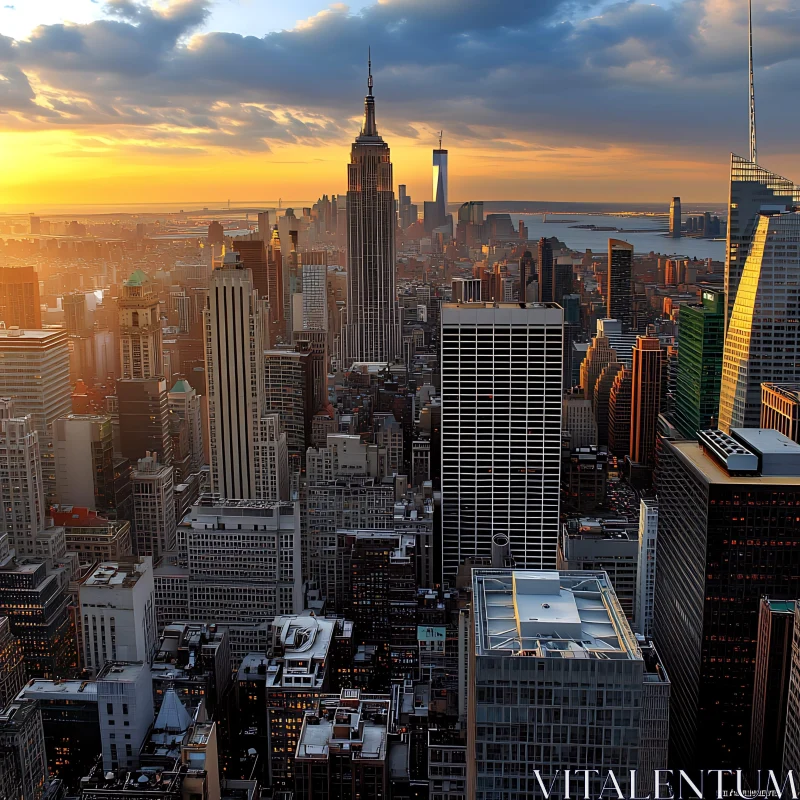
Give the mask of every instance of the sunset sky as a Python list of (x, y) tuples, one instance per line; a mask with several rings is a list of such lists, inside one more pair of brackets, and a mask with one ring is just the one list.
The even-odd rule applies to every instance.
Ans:
[[(386, 0), (329, 5), (319, 0), (0, 0), (0, 207), (29, 211), (43, 204), (307, 199), (344, 190), (350, 141), (358, 131), (366, 84), (367, 46), (372, 46), (378, 127), (392, 149), (396, 183), (406, 183), (416, 203), (430, 198), (430, 153), (440, 127), (450, 154), (450, 199), (667, 201), (674, 194), (699, 202), (725, 199), (729, 151), (747, 154), (746, 0), (693, 0), (657, 3), (578, 0)], [(759, 160), (766, 167), (798, 180), (800, 109), (800, 8), (795, 0), (754, 0), (755, 49)]]

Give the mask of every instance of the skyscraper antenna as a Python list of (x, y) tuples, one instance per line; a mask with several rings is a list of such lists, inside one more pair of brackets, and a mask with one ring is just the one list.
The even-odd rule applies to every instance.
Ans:
[(751, 162), (757, 163), (756, 125), (755, 110), (754, 80), (753, 57), (752, 5), (752, 0), (748, 0), (748, 31), (749, 53), (749, 135), (750, 157)]
[(368, 95), (372, 97), (373, 81), (371, 70), (371, 46), (368, 49)]
[(440, 130), (439, 135), (439, 148), (441, 151), (442, 147), (442, 144), (443, 130)]

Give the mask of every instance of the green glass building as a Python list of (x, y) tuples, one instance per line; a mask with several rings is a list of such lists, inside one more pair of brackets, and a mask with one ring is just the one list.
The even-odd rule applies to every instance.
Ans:
[(677, 385), (675, 408), (675, 423), (683, 435), (691, 439), (695, 438), (697, 431), (716, 426), (719, 406), (724, 340), (725, 308), (725, 295), (723, 291), (704, 289), (702, 293), (702, 305), (681, 306), (679, 321), (679, 335)]

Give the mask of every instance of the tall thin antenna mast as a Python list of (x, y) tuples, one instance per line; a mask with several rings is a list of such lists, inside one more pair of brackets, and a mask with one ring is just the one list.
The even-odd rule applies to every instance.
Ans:
[(757, 163), (756, 125), (755, 108), (754, 81), (753, 56), (752, 8), (752, 0), (748, 0), (749, 66), (749, 135), (750, 157), (751, 162)]
[(442, 144), (443, 130), (440, 130), (439, 135), (439, 148), (441, 151), (442, 147)]

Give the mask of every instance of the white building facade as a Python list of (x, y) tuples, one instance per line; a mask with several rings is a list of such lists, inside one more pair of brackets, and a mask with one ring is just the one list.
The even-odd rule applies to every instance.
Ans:
[(150, 662), (156, 650), (158, 639), (152, 558), (147, 556), (120, 562), (104, 562), (96, 566), (79, 588), (79, 599), (83, 646), (83, 666), (97, 674), (109, 662), (117, 661)]
[(492, 536), (501, 533), (509, 536), (511, 553), (521, 568), (555, 568), (559, 533), (562, 386), (563, 309), (551, 304), (488, 304), (445, 304), (441, 311), (442, 337), (442, 384), (441, 399), (443, 572), (451, 580), (466, 557), (491, 555)]

